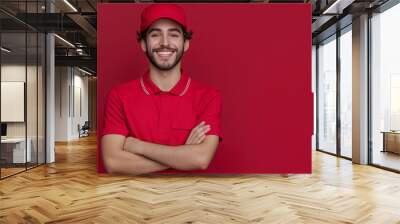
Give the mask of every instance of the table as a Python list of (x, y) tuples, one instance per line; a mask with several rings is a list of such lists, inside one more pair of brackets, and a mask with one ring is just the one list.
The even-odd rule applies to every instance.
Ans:
[[(1, 157), (6, 160), (6, 163), (22, 163), (31, 162), (31, 148), (32, 142), (30, 138), (24, 139), (26, 138), (8, 138), (4, 139), (1, 139)], [(28, 143), (25, 152), (25, 148), (26, 142)]]
[(381, 152), (390, 152), (400, 154), (400, 131), (384, 131), (380, 133), (383, 133), (383, 151)]

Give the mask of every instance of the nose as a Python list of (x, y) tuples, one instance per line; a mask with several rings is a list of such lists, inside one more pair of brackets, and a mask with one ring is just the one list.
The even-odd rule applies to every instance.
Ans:
[(163, 34), (162, 36), (161, 43), (159, 43), (163, 46), (168, 46), (168, 38), (166, 34)]

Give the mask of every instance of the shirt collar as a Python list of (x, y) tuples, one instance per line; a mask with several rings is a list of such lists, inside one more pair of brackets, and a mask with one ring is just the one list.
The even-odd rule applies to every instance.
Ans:
[[(141, 75), (140, 81), (142, 88), (146, 95), (153, 95), (158, 94), (162, 92), (156, 84), (151, 80), (150, 76), (149, 71), (146, 71), (142, 77)], [(183, 96), (187, 91), (189, 87), (191, 82), (191, 78), (189, 77), (181, 70), (181, 76), (179, 81), (178, 82), (168, 93), (179, 96)]]

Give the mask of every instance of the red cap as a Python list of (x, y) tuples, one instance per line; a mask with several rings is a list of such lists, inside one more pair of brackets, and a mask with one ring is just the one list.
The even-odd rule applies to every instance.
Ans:
[(187, 28), (186, 18), (184, 10), (179, 6), (175, 4), (153, 4), (144, 9), (141, 15), (141, 19), (140, 32), (144, 31), (145, 30), (153, 24), (156, 20), (164, 18), (173, 20), (174, 21), (178, 23), (184, 27), (184, 29), (188, 29)]

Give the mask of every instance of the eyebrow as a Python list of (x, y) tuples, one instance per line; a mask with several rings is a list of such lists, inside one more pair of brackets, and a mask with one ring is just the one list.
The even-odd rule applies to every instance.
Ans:
[(147, 32), (150, 33), (154, 31), (161, 31), (161, 29), (156, 28), (152, 28)]
[[(161, 32), (162, 30), (158, 28), (151, 28), (148, 32), (148, 33), (155, 32)], [(171, 32), (177, 31), (176, 32), (182, 33), (181, 29), (175, 28), (171, 28), (167, 30)]]
[(182, 33), (181, 29), (175, 28), (170, 28), (172, 29), (168, 29), (168, 31), (176, 31), (180, 33)]

